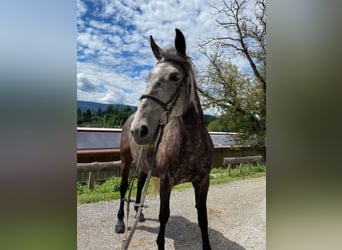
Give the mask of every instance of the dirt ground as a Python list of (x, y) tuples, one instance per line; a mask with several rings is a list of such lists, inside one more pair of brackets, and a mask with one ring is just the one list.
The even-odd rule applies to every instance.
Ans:
[[(208, 212), (209, 234), (212, 249), (231, 249), (235, 250), (254, 249), (261, 250), (266, 248), (266, 177), (261, 177), (224, 184), (210, 186), (207, 201)], [(123, 234), (116, 234), (114, 230), (119, 203), (118, 199), (111, 202), (100, 202), (91, 204), (77, 205), (77, 242), (79, 250), (94, 249), (98, 250), (105, 249), (121, 249)], [(200, 231), (197, 222), (197, 213), (195, 207), (193, 188), (180, 192), (171, 193), (170, 208), (171, 212), (169, 221), (166, 227), (166, 238), (165, 249), (177, 249), (196, 250), (201, 249), (201, 240)], [(138, 224), (132, 240), (129, 249), (157, 249), (156, 240), (159, 227), (158, 217), (159, 209), (159, 197), (148, 195), (144, 204), (150, 206), (143, 211), (146, 221)], [(132, 206), (130, 216), (130, 225), (133, 224), (134, 215)]]

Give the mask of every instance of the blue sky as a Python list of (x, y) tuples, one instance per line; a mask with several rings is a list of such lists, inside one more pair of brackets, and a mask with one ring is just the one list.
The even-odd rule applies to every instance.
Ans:
[(215, 9), (210, 6), (213, 0), (175, 0), (152, 1), (143, 0), (133, 1), (103, 0), (99, 1), (85, 0), (77, 0), (77, 99), (105, 103), (117, 103), (133, 105), (137, 105), (139, 97), (143, 92), (145, 88), (147, 73), (156, 63), (149, 46), (149, 36), (152, 35), (157, 43), (162, 47), (173, 46), (176, 27), (182, 30), (185, 36), (187, 44), (187, 53), (193, 60), (198, 71), (204, 69), (207, 63), (205, 58), (199, 51), (198, 44), (210, 37), (224, 35), (224, 30), (218, 28), (215, 21), (217, 17)]

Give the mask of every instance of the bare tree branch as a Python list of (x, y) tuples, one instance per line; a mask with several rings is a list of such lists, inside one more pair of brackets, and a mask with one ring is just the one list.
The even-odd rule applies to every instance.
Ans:
[[(250, 127), (255, 133), (259, 133), (264, 139), (266, 126), (266, 36), (266, 4), (264, 0), (222, 0), (221, 4), (216, 4), (212, 6), (220, 16), (216, 21), (217, 25), (224, 30), (225, 34), (218, 37), (212, 37), (205, 41), (200, 45), (202, 52), (209, 59), (209, 66), (202, 76), (199, 91), (204, 100), (204, 104), (211, 107), (216, 107), (228, 114), (233, 118), (235, 113), (249, 121)], [(237, 55), (243, 56), (249, 66), (251, 74), (247, 75), (240, 73), (236, 67), (231, 64), (230, 58)], [(255, 3), (254, 7), (251, 7), (251, 1)]]

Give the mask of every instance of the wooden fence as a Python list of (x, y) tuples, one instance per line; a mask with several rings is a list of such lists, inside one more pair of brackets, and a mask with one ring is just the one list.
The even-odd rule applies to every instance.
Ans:
[[(87, 181), (87, 185), (89, 189), (93, 189), (95, 182), (102, 182), (109, 178), (113, 176), (120, 176), (120, 167), (121, 161), (98, 162), (84, 163), (77, 163), (77, 174), (85, 174)], [(239, 164), (239, 169), (240, 173), (243, 164), (251, 164), (256, 163), (260, 164), (263, 160), (263, 158), (260, 154), (255, 156), (235, 157), (224, 157), (223, 160), (222, 166), (228, 168), (228, 174), (230, 174), (230, 169), (235, 165)], [(99, 173), (105, 173), (107, 172), (113, 172), (109, 176), (99, 177)], [(132, 167), (134, 168), (136, 162), (132, 161)]]
[(263, 157), (261, 155), (257, 155), (255, 156), (237, 157), (227, 157), (223, 158), (223, 167), (228, 167), (228, 174), (230, 174), (230, 170), (233, 165), (239, 164), (239, 170), (241, 173), (241, 171), (243, 164), (249, 164), (251, 167), (251, 164), (255, 163), (259, 164), (263, 161)]
[[(121, 129), (86, 128), (77, 128), (77, 181), (84, 184), (93, 185), (94, 181), (99, 182), (103, 182), (113, 176), (120, 176), (120, 143)], [(213, 168), (222, 167), (222, 159), (226, 157), (244, 157), (257, 155), (261, 153), (247, 145), (239, 145), (235, 140), (236, 133), (209, 132), (214, 144), (214, 151), (215, 155)]]
[[(95, 182), (102, 182), (108, 179), (113, 176), (120, 176), (120, 167), (121, 161), (111, 161), (109, 162), (101, 162), (81, 163), (77, 163), (77, 172), (78, 174), (83, 173), (87, 175), (87, 185), (89, 189), (93, 189), (94, 187)], [(112, 172), (109, 176), (99, 177), (99, 173), (105, 173), (107, 172)], [(134, 168), (135, 164), (134, 160), (132, 163), (132, 167)]]

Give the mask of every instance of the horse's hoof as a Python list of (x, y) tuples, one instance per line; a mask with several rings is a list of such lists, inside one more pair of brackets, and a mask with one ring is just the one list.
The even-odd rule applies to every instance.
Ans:
[[(144, 215), (142, 212), (139, 217), (139, 222), (144, 222), (145, 220)], [(136, 215), (135, 218), (137, 218)]]
[(115, 232), (119, 234), (120, 233), (124, 233), (125, 231), (125, 226), (124, 222), (119, 220), (116, 225), (115, 228)]

